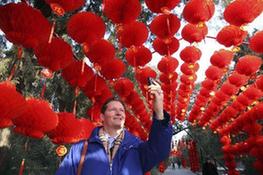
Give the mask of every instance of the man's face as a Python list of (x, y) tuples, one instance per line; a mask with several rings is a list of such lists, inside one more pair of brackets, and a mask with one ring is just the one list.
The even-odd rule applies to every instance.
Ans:
[(107, 127), (115, 129), (119, 129), (123, 128), (125, 121), (125, 111), (124, 107), (121, 102), (117, 101), (112, 101), (107, 104), (107, 107), (104, 113), (101, 117), (104, 122), (104, 126)]

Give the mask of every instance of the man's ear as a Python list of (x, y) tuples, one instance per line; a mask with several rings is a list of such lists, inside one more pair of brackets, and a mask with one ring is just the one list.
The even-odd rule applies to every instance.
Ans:
[(100, 116), (101, 121), (103, 122), (104, 120), (104, 114), (101, 113)]

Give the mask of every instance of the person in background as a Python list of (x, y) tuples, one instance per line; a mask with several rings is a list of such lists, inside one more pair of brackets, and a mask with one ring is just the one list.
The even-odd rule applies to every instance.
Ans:
[(171, 140), (173, 131), (170, 122), (170, 117), (168, 113), (163, 110), (163, 93), (159, 84), (155, 80), (152, 85), (149, 85), (148, 90), (153, 98), (153, 115), (152, 124), (148, 140), (144, 142), (130, 133), (124, 128), (125, 118), (125, 107), (122, 101), (116, 98), (111, 98), (106, 101), (102, 107), (101, 112), (101, 118), (103, 122), (103, 125), (94, 129), (88, 141), (82, 141), (74, 144), (60, 165), (59, 169), (57, 170), (56, 175), (126, 175), (142, 175), (151, 169), (169, 156)]
[(218, 175), (217, 168), (216, 166), (211, 159), (212, 158), (207, 158), (205, 162), (202, 167), (202, 175)]

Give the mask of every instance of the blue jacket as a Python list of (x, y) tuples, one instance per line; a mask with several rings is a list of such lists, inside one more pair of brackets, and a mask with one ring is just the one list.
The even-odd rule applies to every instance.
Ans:
[[(109, 161), (102, 143), (99, 138), (98, 135), (99, 128), (95, 128), (89, 140), (88, 148), (83, 167), (82, 171), (82, 175), (142, 175), (163, 160), (168, 157), (170, 150), (170, 146), (172, 135), (172, 128), (169, 121), (170, 117), (166, 112), (164, 120), (159, 120), (153, 119), (153, 123), (151, 129), (148, 141), (143, 142), (133, 135), (127, 131), (125, 131), (125, 135), (123, 140), (113, 160), (112, 169), (111, 173), (110, 168)], [(73, 145), (70, 150), (70, 151), (64, 159), (55, 175), (77, 175), (77, 168), (79, 163), (84, 142), (83, 141)]]

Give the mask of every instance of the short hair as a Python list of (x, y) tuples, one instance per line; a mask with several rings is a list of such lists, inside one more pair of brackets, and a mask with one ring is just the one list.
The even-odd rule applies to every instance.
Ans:
[(106, 100), (103, 104), (101, 108), (101, 113), (104, 114), (107, 108), (107, 106), (110, 102), (115, 101), (116, 101), (120, 102), (123, 106), (126, 111), (126, 108), (124, 102), (120, 99), (118, 97), (114, 96), (115, 97), (111, 97)]

